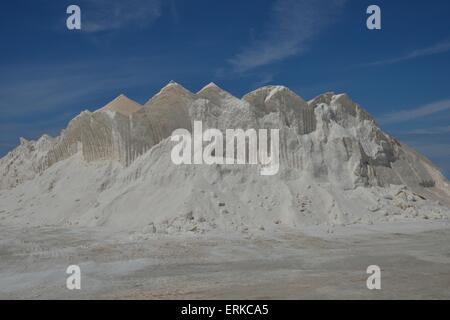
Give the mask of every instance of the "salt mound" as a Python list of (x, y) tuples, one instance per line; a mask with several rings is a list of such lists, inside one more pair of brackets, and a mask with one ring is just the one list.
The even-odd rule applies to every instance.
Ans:
[[(286, 87), (270, 86), (256, 90), (239, 99), (211, 83), (194, 95), (176, 82), (171, 82), (143, 106), (130, 114), (86, 111), (75, 117), (57, 138), (44, 137), (36, 142), (22, 141), (21, 145), (0, 160), (0, 174), (1, 224), (36, 225), (103, 226), (120, 230), (135, 230), (139, 236), (155, 233), (190, 232), (206, 232), (217, 229), (243, 232), (322, 224), (347, 224), (410, 219), (448, 219), (450, 215), (450, 187), (448, 182), (430, 161), (383, 132), (368, 113), (345, 94), (327, 93), (307, 102)], [(174, 165), (169, 157), (173, 144), (168, 137), (177, 127), (191, 130), (194, 120), (201, 120), (206, 128), (280, 128), (280, 172), (273, 176), (261, 176), (258, 166), (234, 165)]]

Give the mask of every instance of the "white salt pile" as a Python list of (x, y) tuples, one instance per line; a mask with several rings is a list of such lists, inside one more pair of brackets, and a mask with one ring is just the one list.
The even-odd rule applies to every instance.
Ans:
[[(51, 225), (78, 226), (100, 226), (120, 230), (135, 230), (142, 238), (154, 233), (205, 232), (216, 230), (247, 232), (318, 224), (341, 225), (410, 219), (448, 219), (450, 215), (450, 187), (448, 182), (430, 161), (381, 131), (372, 117), (345, 94), (326, 93), (308, 102), (283, 86), (260, 88), (239, 99), (211, 83), (195, 94), (172, 81), (142, 107), (122, 95), (96, 112), (85, 111), (71, 121), (57, 138), (44, 136), (37, 141), (22, 140), (20, 145), (0, 160), (0, 224), (36, 226)], [(177, 127), (191, 130), (194, 119), (202, 121), (204, 128), (217, 128), (221, 130), (232, 128), (280, 128), (280, 170), (276, 176), (261, 176), (257, 167), (245, 165), (174, 165), (169, 157), (173, 144), (168, 137)]]

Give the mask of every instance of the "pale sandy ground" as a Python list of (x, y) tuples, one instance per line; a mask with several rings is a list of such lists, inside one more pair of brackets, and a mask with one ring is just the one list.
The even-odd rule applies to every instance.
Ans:
[[(46, 228), (14, 229), (10, 227), (0, 227), (0, 299), (317, 299), (450, 299), (450, 224), (445, 221), (423, 221), (334, 228), (334, 234), (328, 234), (323, 226), (299, 231), (286, 230), (273, 234), (241, 235), (187, 236), (183, 237), (156, 235), (146, 240), (133, 242), (124, 234), (105, 234), (102, 230)], [(69, 264), (79, 264), (82, 272), (82, 290), (70, 291), (65, 287), (66, 277), (65, 270)], [(366, 267), (374, 263), (382, 268), (382, 289), (370, 291), (366, 287)]]

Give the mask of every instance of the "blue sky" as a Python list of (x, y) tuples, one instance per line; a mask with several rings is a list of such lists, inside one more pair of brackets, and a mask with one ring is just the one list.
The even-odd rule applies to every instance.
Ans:
[[(271, 84), (286, 85), (307, 100), (326, 91), (346, 92), (378, 119), (383, 129), (422, 152), (431, 159), (450, 177), (450, 18), (450, 0), (425, 1), (305, 0), (127, 0), (58, 0), (2, 1), (0, 15), (0, 156), (17, 146), (20, 136), (33, 140), (46, 132), (56, 136), (79, 111), (97, 109), (121, 93), (143, 103), (172, 78), (194, 92), (212, 81), (239, 97), (260, 86)], [(80, 5), (82, 15), (82, 31), (69, 31), (66, 27), (66, 8), (71, 4)], [(366, 27), (366, 8), (373, 3), (379, 5), (382, 13), (382, 30), (369, 31)]]

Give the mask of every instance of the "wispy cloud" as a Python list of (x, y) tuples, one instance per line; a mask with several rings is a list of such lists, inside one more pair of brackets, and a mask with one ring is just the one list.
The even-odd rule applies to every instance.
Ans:
[(274, 80), (274, 74), (272, 73), (262, 73), (259, 78), (253, 85), (253, 87), (258, 87), (263, 86), (268, 84)]
[(277, 0), (271, 8), (270, 17), (265, 31), (260, 37), (256, 37), (249, 46), (243, 49), (228, 61), (235, 72), (244, 72), (262, 66), (267, 65), (304, 52), (307, 48), (307, 42), (333, 21), (347, 0)]
[(162, 8), (161, 0), (129, 0), (125, 1), (121, 0), (84, 0), (79, 2), (82, 9), (82, 31), (87, 32), (98, 32), (116, 30), (126, 27), (136, 26), (141, 27), (147, 26), (161, 16)]
[[(117, 95), (121, 93), (128, 94), (130, 90), (138, 88), (146, 90), (150, 87), (162, 85), (164, 81), (194, 73), (201, 72), (202, 69), (194, 65), (181, 66), (164, 64), (165, 57), (157, 55), (149, 55), (145, 57), (132, 57), (106, 58), (78, 61), (68, 63), (61, 61), (42, 61), (28, 64), (0, 66), (0, 124), (4, 121), (26, 116), (33, 116), (48, 113), (52, 115), (70, 107), (79, 110), (99, 108), (101, 105), (91, 105), (92, 101), (107, 97), (114, 98), (111, 94)], [(143, 91), (144, 102), (151, 95), (151, 91)]]
[(434, 114), (440, 112), (447, 110), (450, 110), (450, 99), (445, 99), (447, 100), (443, 100), (428, 104), (412, 109), (393, 112), (383, 115), (379, 119), (379, 121), (384, 124), (400, 123), (416, 119)]
[(417, 58), (422, 57), (438, 54), (444, 53), (450, 51), (450, 40), (446, 40), (428, 47), (424, 48), (416, 49), (410, 52), (397, 57), (371, 62), (361, 66), (374, 66), (387, 65), (396, 63)]
[[(118, 76), (112, 77), (112, 73), (108, 73), (97, 66), (91, 66), (91, 71), (76, 64), (59, 69), (58, 65), (37, 67), (33, 70), (25, 70), (19, 67), (12, 67), (4, 74), (19, 74), (23, 77), (15, 78), (7, 78), (0, 77), (0, 115), (3, 119), (7, 117), (28, 116), (38, 113), (42, 114), (46, 112), (57, 110), (68, 103), (76, 101), (83, 101), (84, 98), (112, 87), (118, 87), (122, 79)], [(47, 75), (45, 70), (48, 70)]]

